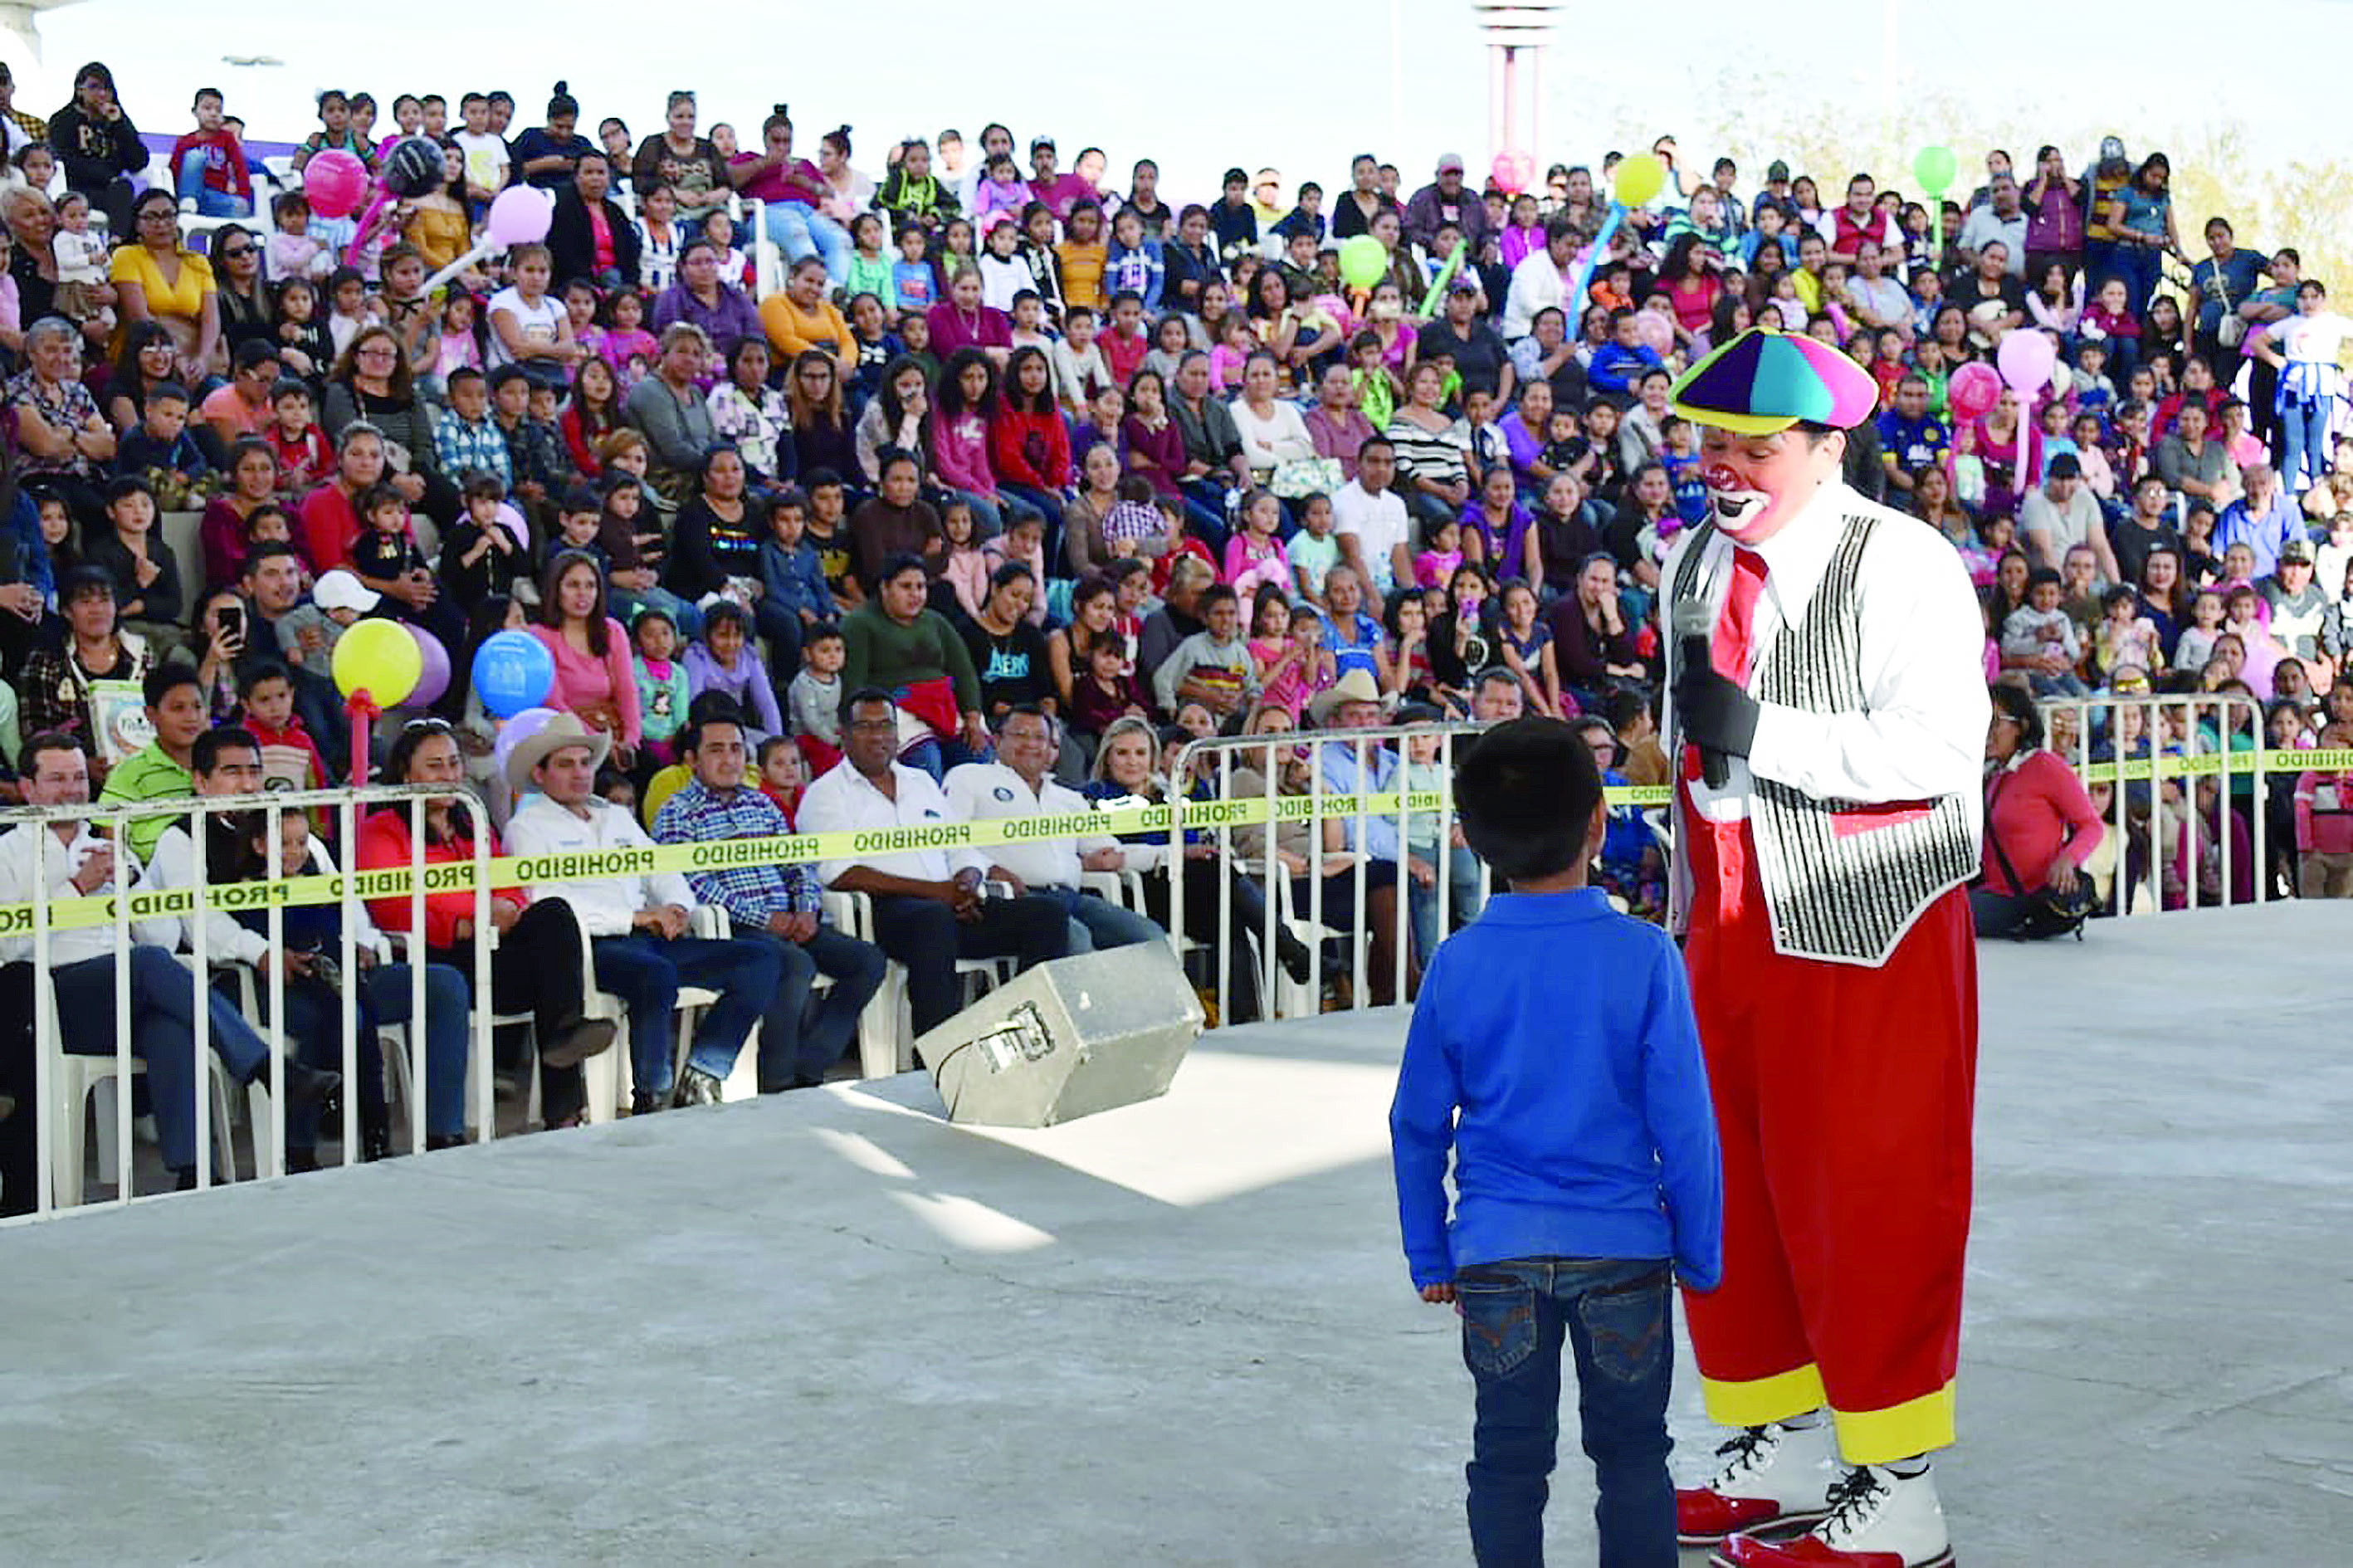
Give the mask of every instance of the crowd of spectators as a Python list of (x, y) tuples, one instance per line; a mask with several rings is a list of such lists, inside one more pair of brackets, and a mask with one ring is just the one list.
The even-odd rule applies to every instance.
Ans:
[[(405, 620), (446, 647), (453, 679), (428, 712), (392, 715), (371, 759), (381, 780), (474, 785), (490, 806), (437, 805), (426, 853), (456, 859), (483, 834), (536, 851), (1056, 810), (1071, 802), (1436, 784), (1436, 743), (1268, 742), (1224, 771), (1168, 772), (1186, 740), (1547, 714), (1576, 720), (1615, 783), (1667, 781), (1656, 724), (1660, 563), (1706, 509), (1694, 430), (1667, 407), (1675, 371), (1753, 323), (1818, 335), (1871, 368), (1883, 407), (1849, 441), (1847, 480), (1947, 535), (1984, 595), (1988, 679), (2044, 695), (2240, 694), (2247, 708), (2093, 715), (2072, 744), (2116, 757), (2353, 736), (2337, 675), (2353, 628), (2353, 472), (2339, 471), (2341, 318), (2290, 246), (2242, 249), (2224, 214), (2185, 252), (2163, 154), (1985, 154), (1983, 184), (1939, 215), (1862, 173), (1681, 166), (1595, 250), (1617, 154), (1506, 192), (1441, 154), (1424, 183), (1366, 154), (1334, 189), (1230, 169), (1209, 202), (1165, 198), (1148, 157), (1114, 180), (1103, 153), (990, 125), (888, 144), (861, 170), (846, 125), (805, 143), (781, 104), (747, 137), (675, 92), (650, 135), (584, 112), (561, 82), (533, 125), (508, 93), (322, 95), (319, 124), (272, 179), (210, 88), (154, 179), (144, 146), (96, 62), (47, 123), (9, 111), (1, 311), (9, 482), (0, 530), (0, 789), (50, 804), (90, 791), (130, 801), (210, 789), (224, 749), (279, 787), (344, 783), (350, 733), (330, 674), (336, 641), (363, 617)], [(1479, 904), (1477, 863), (1434, 827), (1342, 821), (1246, 836), (1237, 857), (1108, 838), (991, 857), (930, 854), (528, 888), (495, 905), (502, 955), (590, 947), (596, 986), (627, 1001), (638, 1109), (709, 1099), (755, 1021), (764, 1087), (814, 1082), (845, 1050), (888, 956), (904, 964), (918, 1031), (954, 1010), (957, 955), (1021, 962), (1153, 937), (1182, 878), (1188, 935), (1213, 944), (1219, 903), (1255, 930), (1271, 898), (1372, 943), (1375, 1001), (1429, 951)], [(2293, 850), (2274, 874), (2344, 892), (2353, 827), (2334, 775), (2173, 817), (2183, 841), (2278, 807)], [(579, 1065), (611, 1041), (543, 961), (501, 961), (495, 1005), (535, 1014), (546, 1119), (579, 1114)], [(466, 673), (480, 640), (514, 626), (545, 643), (565, 725), (506, 758)], [(408, 137), (438, 147), (443, 183), (330, 218), (305, 204), (299, 172), (331, 150), (377, 174)], [(2046, 334), (2059, 355), (2052, 381), (1956, 418), (1954, 377), (2016, 333)], [(1604, 845), (1602, 882), (1641, 914), (1662, 911), (1665, 857), (1649, 822), (1626, 810)], [(546, 242), (476, 255), (489, 205), (517, 183), (553, 197)], [(684, 984), (720, 991), (681, 1073), (672, 1072), (668, 1001)], [(1328, 995), (1334, 959), (1282, 922), (1278, 967)], [(2170, 900), (2236, 895), (2173, 874), (2190, 862), (2139, 817)], [(454, 972), (471, 918), (431, 908), (422, 952)], [(352, 853), (363, 866), (407, 855), (406, 824), (372, 823)], [(871, 899), (870, 944), (827, 923), (826, 889)], [(1342, 279), (1338, 246), (1365, 235), (1383, 258), (1371, 288)], [(1256, 958), (1224, 955), (1237, 1013), (1261, 1011)], [(442, 1085), (427, 1096), (436, 1139), (460, 1132)], [(1105, 871), (1132, 890), (1115, 905), (1082, 884)], [(2093, 845), (2035, 829), (2071, 866)], [(1989, 743), (1990, 786), (2016, 755)]]

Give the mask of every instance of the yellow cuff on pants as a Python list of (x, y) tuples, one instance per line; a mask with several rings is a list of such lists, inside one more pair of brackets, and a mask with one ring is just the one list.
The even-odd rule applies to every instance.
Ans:
[(1701, 1377), (1704, 1405), (1711, 1420), (1725, 1426), (1753, 1426), (1787, 1419), (1822, 1407), (1827, 1398), (1818, 1367), (1810, 1363), (1788, 1372), (1757, 1380), (1731, 1382)]
[(1887, 1408), (1852, 1413), (1832, 1406), (1831, 1413), (1841, 1455), (1851, 1465), (1883, 1464), (1951, 1446), (1955, 1439), (1956, 1388), (1950, 1380), (1943, 1387), (1928, 1394)]

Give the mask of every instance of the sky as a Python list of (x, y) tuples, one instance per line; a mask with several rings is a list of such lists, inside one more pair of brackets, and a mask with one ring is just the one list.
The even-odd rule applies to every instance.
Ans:
[[(645, 0), (573, 0), (558, 11), (515, 5), (466, 17), (435, 6), (352, 7), (355, 28), (322, 25), (328, 9), (276, 0), (208, 0), (196, 25), (185, 0), (85, 0), (44, 14), (41, 64), (13, 49), (20, 105), (44, 114), (63, 101), (74, 67), (93, 57), (111, 65), (142, 131), (181, 131), (194, 87), (217, 84), (259, 138), (291, 140), (316, 126), (310, 101), (321, 87), (367, 88), (387, 105), (396, 92), (508, 89), (519, 101), (518, 123), (535, 122), (556, 78), (565, 78), (589, 120), (617, 112), (639, 137), (657, 128), (668, 90), (695, 87), (706, 122), (726, 119), (754, 142), (757, 123), (778, 100), (790, 103), (804, 153), (832, 125), (851, 124), (857, 166), (875, 173), (892, 139), (1005, 120), (1023, 144), (1039, 132), (1057, 137), (1066, 164), (1084, 144), (1103, 145), (1120, 177), (1136, 156), (1155, 157), (1169, 195), (1207, 197), (1227, 164), (1276, 165), (1287, 179), (1344, 183), (1351, 154), (1372, 149), (1421, 184), (1440, 151), (1461, 152), (1477, 172), (1489, 165), (1486, 50), (1464, 0), (1292, 0), (1281, 33), (1227, 14), (1074, 0), (890, 0), (885, 41), (875, 43), (872, 5), (762, 7), (737, 45), (702, 6), (691, 26), (659, 29), (659, 49), (619, 47), (647, 16)], [(2227, 113), (2245, 122), (2253, 148), (2272, 159), (2337, 140), (2329, 93), (2263, 87), (2255, 73), (2219, 70), (2195, 42), (2218, 25), (2213, 0), (2145, 0), (2125, 26), (2052, 20), (2049, 0), (1978, 0), (1964, 12), (1907, 0), (1852, 0), (1820, 13), (1844, 63), (1820, 70), (1821, 37), (1746, 0), (1683, 0), (1662, 26), (1592, 38), (1588, 18), (1625, 13), (1588, 4), (1565, 5), (1545, 69), (1544, 134), (1535, 163), (1585, 162), (1723, 113), (1727, 70), (1756, 69), (1770, 79), (1805, 81), (1873, 122), (1902, 112), (1908, 93), (1931, 85), (1999, 124), (2027, 104), (2050, 104), (2067, 127), (2112, 121), (2137, 151)], [(2265, 39), (2344, 39), (2353, 12), (2342, 0), (2279, 0), (2265, 11)], [(1977, 49), (2009, 41), (1999, 76), (1952, 65), (1957, 39)], [(1772, 150), (1704, 147), (1684, 132), (1686, 162), (1728, 149), (1751, 168)], [(1919, 141), (1950, 140), (1971, 167), (1980, 148), (1941, 127), (1922, 127)], [(223, 55), (281, 59), (278, 67), (229, 66)], [(1155, 19), (1148, 32), (1126, 25), (1134, 13)], [(2012, 141), (2040, 139), (2021, 119)]]

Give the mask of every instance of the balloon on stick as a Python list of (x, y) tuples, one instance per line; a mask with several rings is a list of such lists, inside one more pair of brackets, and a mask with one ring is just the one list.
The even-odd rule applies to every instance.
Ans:
[(381, 709), (405, 702), (415, 689), (424, 670), (424, 659), (417, 643), (402, 622), (381, 619), (358, 620), (337, 641), (331, 661), (331, 672), (340, 693), (348, 699), (364, 695)]
[(1979, 362), (1971, 362), (1954, 369), (1947, 383), (1947, 404), (1956, 419), (1976, 419), (1994, 407), (2002, 387), (2001, 378), (1993, 367)]
[(1339, 268), (1343, 279), (1351, 288), (1369, 291), (1382, 280), (1388, 270), (1388, 257), (1378, 239), (1367, 234), (1359, 234), (1344, 240), (1339, 249)]
[(2022, 397), (2032, 397), (2049, 386), (2058, 354), (2054, 343), (2040, 330), (2021, 328), (2006, 334), (1997, 349), (1996, 363), (2005, 385)]
[(1943, 197), (1954, 179), (1957, 166), (1956, 156), (1948, 146), (1931, 144), (1921, 148), (1914, 159), (1913, 173), (1926, 197), (1932, 226), (1931, 264), (1940, 267), (1944, 259), (1941, 230)]
[(553, 686), (555, 673), (552, 655), (537, 638), (523, 630), (509, 629), (487, 638), (477, 652), (471, 668), (472, 687), (487, 712), (496, 717), (509, 717), (543, 704)]
[(1638, 208), (1646, 205), (1665, 188), (1667, 173), (1664, 162), (1654, 154), (1642, 153), (1630, 155), (1621, 160), (1613, 173), (1613, 195), (1617, 203), (1628, 208)]
[(421, 672), (415, 685), (406, 699), (408, 705), (420, 707), (429, 706), (446, 694), (452, 671), (448, 649), (438, 636), (413, 623), (404, 623), (417, 647), (421, 660)]
[(337, 148), (316, 153), (304, 165), (301, 192), (312, 213), (330, 219), (346, 217), (361, 206), (370, 182), (366, 168), (354, 154)]

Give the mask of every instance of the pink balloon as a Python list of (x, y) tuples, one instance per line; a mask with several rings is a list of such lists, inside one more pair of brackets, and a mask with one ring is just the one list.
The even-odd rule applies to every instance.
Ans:
[(1947, 387), (1947, 398), (1950, 410), (1957, 419), (1975, 419), (1994, 407), (2002, 388), (2001, 378), (1993, 368), (1980, 362), (1972, 362), (1957, 367), (1950, 376)]
[(419, 678), (403, 705), (416, 707), (428, 707), (447, 692), (451, 672), (448, 652), (438, 637), (410, 622), (407, 629), (419, 648), (422, 663)]
[(1663, 356), (1674, 348), (1673, 324), (1668, 317), (1657, 311), (1645, 309), (1637, 313), (1634, 321), (1639, 342)]
[(1495, 155), (1491, 167), (1492, 177), (1496, 186), (1508, 195), (1516, 195), (1526, 188), (1534, 170), (1533, 156), (1525, 151), (1515, 149), (1500, 152)]
[(518, 245), (536, 243), (544, 239), (552, 225), (553, 199), (546, 193), (529, 185), (516, 185), (504, 190), (491, 202), (485, 227), (486, 235), (498, 248), (510, 249)]
[(313, 214), (332, 219), (347, 217), (361, 205), (370, 182), (366, 169), (356, 156), (338, 148), (314, 154), (303, 169), (302, 193)]
[(2015, 330), (2007, 334), (1998, 347), (1996, 360), (2003, 381), (2021, 397), (2036, 395), (2049, 385), (2057, 355), (2056, 346), (2050, 338), (2039, 330)]

